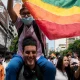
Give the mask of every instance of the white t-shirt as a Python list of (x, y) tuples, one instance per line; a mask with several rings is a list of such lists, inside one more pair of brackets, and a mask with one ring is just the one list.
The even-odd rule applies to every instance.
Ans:
[(53, 61), (53, 62), (56, 67), (58, 60), (56, 57)]
[(6, 67), (8, 66), (9, 62), (3, 62), (4, 72), (5, 75), (6, 73)]
[(68, 80), (68, 76), (67, 75), (65, 71), (64, 73), (57, 69), (56, 68), (56, 73), (55, 80)]

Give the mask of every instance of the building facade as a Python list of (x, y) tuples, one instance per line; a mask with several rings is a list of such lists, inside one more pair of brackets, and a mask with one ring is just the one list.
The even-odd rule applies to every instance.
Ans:
[(78, 36), (76, 37), (67, 38), (59, 39), (54, 41), (55, 45), (54, 46), (55, 51), (59, 51), (57, 52), (62, 51), (68, 48), (69, 44), (74, 43), (74, 41), (80, 39), (80, 36)]
[(66, 41), (66, 45), (68, 49), (68, 45), (72, 43), (74, 43), (74, 41), (80, 39), (80, 36), (76, 36), (78, 37), (67, 38)]
[(64, 39), (58, 39), (54, 41), (54, 50), (57, 52), (61, 51), (66, 49), (66, 38), (62, 38)]
[(7, 39), (8, 31), (7, 31), (9, 23), (8, 18), (8, 14), (6, 9), (3, 4), (1, 0), (0, 1), (0, 50), (1, 54), (3, 51), (4, 53), (7, 48), (6, 47)]
[[(14, 38), (15, 35), (14, 30), (15, 27), (11, 24), (9, 15), (4, 5), (1, 0), (0, 1), (0, 54), (4, 54), (8, 49), (9, 51), (9, 48), (12, 38)], [(13, 26), (13, 27), (12, 28), (12, 26)]]

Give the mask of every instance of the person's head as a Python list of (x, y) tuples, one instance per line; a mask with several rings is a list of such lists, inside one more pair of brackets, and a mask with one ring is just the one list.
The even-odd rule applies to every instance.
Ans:
[(59, 70), (63, 71), (65, 68), (69, 66), (69, 60), (67, 56), (63, 56), (65, 57), (59, 57), (57, 64), (57, 66), (56, 66)]
[(57, 66), (56, 67), (62, 72), (66, 71), (68, 78), (68, 80), (71, 80), (71, 71), (70, 67), (69, 63), (70, 65), (69, 60), (67, 56), (62, 56), (64, 57), (59, 57), (57, 64)]
[(25, 25), (30, 26), (32, 23), (34, 19), (33, 18), (29, 11), (25, 6), (23, 3), (21, 10), (20, 8), (20, 14), (22, 19), (21, 20)]
[(10, 61), (11, 57), (11, 55), (6, 55), (5, 57), (5, 61)]
[(27, 8), (26, 8), (24, 4), (22, 4), (22, 8), (20, 10), (20, 14), (22, 18), (26, 17), (30, 17), (31, 15)]
[(69, 61), (71, 61), (71, 56), (72, 58), (71, 54), (67, 54), (66, 56), (68, 57)]
[(78, 57), (78, 53), (76, 52), (73, 53), (73, 54), (76, 59)]
[(35, 40), (31, 37), (27, 37), (26, 39), (25, 37), (22, 43), (23, 55), (23, 56), (25, 64), (26, 65), (30, 67), (30, 68), (34, 68), (35, 66), (36, 61), (37, 49), (37, 44), (36, 40)]
[(58, 52), (56, 52), (56, 58), (58, 59), (60, 57), (60, 53)]

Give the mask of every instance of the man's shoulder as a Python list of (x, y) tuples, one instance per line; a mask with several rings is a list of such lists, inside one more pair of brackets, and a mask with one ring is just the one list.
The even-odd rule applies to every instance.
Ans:
[(16, 55), (10, 60), (10, 61), (7, 67), (7, 69), (13, 69), (11, 70), (16, 69), (17, 69), (21, 66), (23, 65), (23, 60), (20, 56)]

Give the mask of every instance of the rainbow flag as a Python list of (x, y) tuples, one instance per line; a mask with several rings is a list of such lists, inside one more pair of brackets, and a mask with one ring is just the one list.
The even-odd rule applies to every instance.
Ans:
[(77, 36), (80, 36), (80, 0), (23, 0), (23, 2), (32, 15), (35, 19), (40, 28), (46, 36), (50, 39), (54, 39), (65, 38)]

